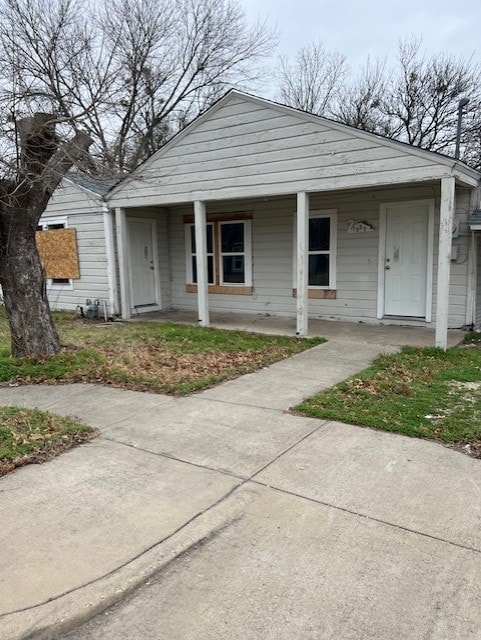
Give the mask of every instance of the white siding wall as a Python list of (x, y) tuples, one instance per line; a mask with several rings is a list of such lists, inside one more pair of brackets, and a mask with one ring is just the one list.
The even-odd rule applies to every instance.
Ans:
[[(333, 300), (309, 299), (309, 317), (376, 322), (378, 286), (379, 210), (381, 202), (387, 202), (435, 198), (436, 205), (433, 272), (437, 267), (437, 231), (439, 223), (439, 189), (435, 186), (340, 192), (310, 196), (310, 210), (333, 209), (338, 210), (337, 297)], [(293, 286), (294, 216), (296, 202), (294, 196), (287, 198), (208, 204), (208, 213), (252, 212), (253, 258), (253, 296), (209, 294), (209, 304), (212, 311), (236, 311), (294, 316), (296, 312), (295, 300), (292, 295)], [(170, 247), (172, 282), (171, 303), (173, 308), (195, 310), (197, 306), (197, 294), (185, 292), (185, 243), (183, 215), (193, 213), (190, 207), (175, 207), (170, 212)], [(455, 242), (460, 246), (457, 260), (452, 263), (449, 327), (458, 327), (465, 324), (467, 291), (467, 256), (469, 237), (463, 234)], [(348, 235), (347, 228), (349, 219), (365, 220), (375, 227), (375, 232)], [(465, 218), (469, 203), (469, 193), (465, 191), (457, 195), (457, 211)], [(435, 277), (434, 279), (433, 307), (435, 319)], [(462, 234), (466, 228), (463, 224)]]
[(386, 143), (375, 136), (367, 137), (350, 129), (234, 94), (175, 139), (143, 166), (137, 177), (126, 180), (112, 198), (110, 206), (134, 206), (171, 204), (199, 200), (224, 200), (228, 198), (244, 198), (295, 193), (299, 191), (323, 191), (339, 189), (345, 186), (360, 187), (424, 180), (445, 175), (450, 170), (434, 156), (425, 155), (410, 150), (408, 146)]
[(171, 287), (171, 262), (169, 237), (170, 233), (170, 213), (164, 212), (157, 218), (158, 240), (158, 254), (161, 285), (161, 303), (162, 309), (167, 309), (172, 306)]
[(72, 280), (73, 288), (56, 286), (48, 290), (49, 301), (52, 309), (76, 310), (77, 305), (85, 305), (86, 298), (105, 300), (108, 305), (109, 291), (102, 204), (100, 200), (69, 182), (64, 182), (55, 192), (41, 218), (41, 223), (48, 223), (49, 218), (58, 217), (67, 217), (68, 228), (76, 228), (77, 246), (79, 261), (80, 278)]

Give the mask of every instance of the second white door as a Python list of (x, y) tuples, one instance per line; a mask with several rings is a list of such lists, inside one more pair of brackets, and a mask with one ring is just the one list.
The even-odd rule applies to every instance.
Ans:
[(129, 227), (130, 261), (132, 301), (133, 308), (157, 304), (156, 285), (156, 279), (154, 259), (153, 236), (153, 223), (149, 221), (129, 219), (128, 222)]
[(428, 236), (430, 204), (403, 203), (386, 207), (386, 226), (384, 298), (384, 315), (412, 317), (425, 317), (427, 302)]

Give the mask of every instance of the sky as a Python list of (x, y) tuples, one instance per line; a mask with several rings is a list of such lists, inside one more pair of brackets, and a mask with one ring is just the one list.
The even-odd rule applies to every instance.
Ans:
[(321, 41), (327, 51), (337, 51), (346, 55), (349, 66), (354, 72), (366, 62), (368, 55), (372, 59), (379, 57), (395, 61), (400, 39), (413, 37), (422, 39), (422, 47), (429, 54), (444, 52), (465, 58), (472, 56), (475, 61), (481, 63), (481, 0), (401, 0), (397, 2), (390, 0), (239, 0), (250, 22), (256, 22), (258, 18), (266, 20), (269, 26), (277, 28), (280, 38), (277, 54), (294, 56), (298, 48), (314, 41)]

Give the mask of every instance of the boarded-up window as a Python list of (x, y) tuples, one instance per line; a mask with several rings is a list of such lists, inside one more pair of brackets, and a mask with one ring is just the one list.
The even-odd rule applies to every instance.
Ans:
[(76, 229), (72, 228), (65, 228), (61, 229), (53, 229), (37, 231), (36, 236), (36, 242), (42, 264), (48, 278), (55, 279), (75, 279), (80, 277), (79, 270), (76, 235)]

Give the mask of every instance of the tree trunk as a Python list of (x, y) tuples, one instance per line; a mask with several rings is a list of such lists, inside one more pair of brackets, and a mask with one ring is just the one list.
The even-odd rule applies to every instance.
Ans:
[(85, 157), (92, 142), (91, 138), (83, 131), (79, 131), (68, 141), (60, 141), (55, 134), (55, 117), (44, 113), (35, 113), (16, 122), (20, 146), (18, 150), (20, 162), (11, 178), (0, 179), (0, 280), (11, 336), (12, 355), (16, 357), (41, 356), (46, 357), (56, 354), (60, 349), (59, 339), (51, 317), (45, 286), (45, 278), (36, 245), (35, 236), (39, 220), (56, 188), (75, 162)]
[(11, 349), (13, 357), (24, 357), (36, 355), (50, 356), (58, 352), (60, 348), (59, 339), (50, 314), (49, 303), (46, 294), (45, 279), (36, 245), (34, 228), (28, 229), (12, 216), (10, 224), (2, 225), (0, 219), (0, 238), (8, 230), (8, 242), (1, 242), (0, 263), (0, 274), (3, 297), (11, 334)]

